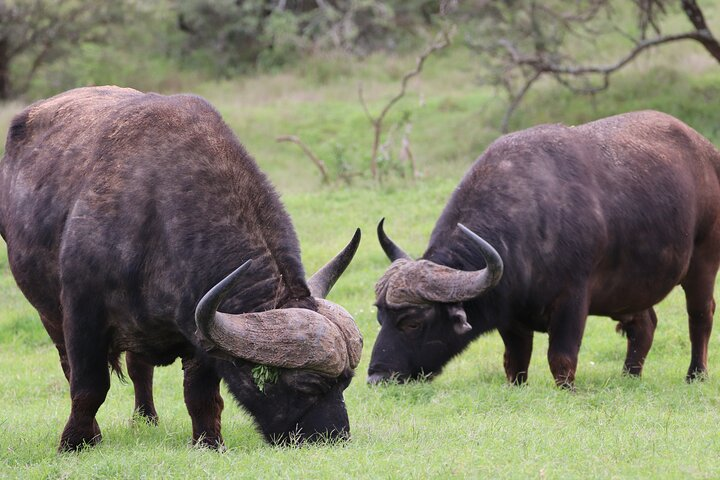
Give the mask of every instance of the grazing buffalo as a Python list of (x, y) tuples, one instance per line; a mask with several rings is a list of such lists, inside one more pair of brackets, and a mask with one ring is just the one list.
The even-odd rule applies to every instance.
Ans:
[(323, 299), (350, 261), (359, 243), (359, 232), (339, 255), (306, 282), (296, 235), (289, 217), (270, 183), (215, 110), (204, 99), (187, 95), (164, 96), (115, 87), (76, 89), (30, 106), (13, 119), (0, 169), (0, 232), (7, 243), (9, 263), (20, 289), (35, 308), (59, 352), (62, 368), (70, 383), (71, 411), (59, 448), (69, 450), (100, 441), (100, 431), (95, 416), (110, 387), (110, 368), (119, 372), (119, 353), (127, 352), (127, 371), (135, 386), (136, 411), (152, 420), (157, 419), (152, 396), (153, 365), (166, 365), (182, 357), (185, 401), (192, 420), (193, 441), (214, 447), (222, 444), (220, 420), (223, 403), (218, 386), (222, 378), (235, 398), (250, 413), (268, 442), (346, 438), (350, 432), (343, 394), (359, 361), (363, 341), (351, 316), (340, 307)]
[(557, 385), (572, 387), (587, 315), (611, 316), (628, 339), (624, 371), (639, 376), (652, 342), (657, 319), (653, 309), (678, 283), (685, 291), (692, 350), (688, 381), (705, 375), (714, 308), (713, 289), (720, 258), (720, 153), (705, 138), (675, 118), (659, 112), (645, 111), (615, 116), (578, 126), (545, 125), (508, 135), (494, 142), (463, 177), (433, 230), (428, 247), (420, 260), (413, 260), (385, 235), (382, 221), (377, 228), (380, 242), (392, 264), (376, 285), (378, 317), (381, 328), (370, 361), (368, 382), (375, 383), (393, 376), (401, 380), (439, 373), (445, 364), (481, 334), (497, 328), (505, 344), (504, 367), (510, 383), (526, 382), (534, 331), (549, 333), (548, 363)]

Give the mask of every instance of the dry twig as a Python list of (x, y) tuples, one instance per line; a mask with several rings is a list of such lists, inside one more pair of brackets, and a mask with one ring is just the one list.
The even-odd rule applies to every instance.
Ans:
[(292, 135), (286, 135), (284, 136), (280, 136), (276, 138), (276, 142), (289, 142), (298, 145), (318, 169), (320, 171), (323, 183), (328, 183), (329, 179), (326, 166), (324, 162), (312, 152), (312, 150), (296, 136)]
[(451, 41), (450, 38), (451, 32), (444, 30), (439, 34), (439, 38), (430, 45), (418, 56), (415, 68), (404, 75), (401, 81), (401, 87), (399, 92), (393, 97), (388, 102), (383, 108), (378, 116), (374, 117), (370, 112), (363, 95), (362, 84), (358, 88), (358, 96), (366, 115), (374, 130), (374, 136), (371, 154), (371, 163), (370, 168), (373, 179), (377, 179), (378, 175), (377, 168), (377, 158), (382, 132), (384, 119), (392, 107), (405, 95), (408, 82), (414, 77), (420, 74), (426, 59), (435, 52), (443, 49), (450, 45)]
[(410, 123), (405, 128), (405, 130), (402, 139), (401, 148), (400, 152), (399, 157), (402, 162), (406, 161), (409, 163), (411, 172), (412, 179), (413, 183), (418, 176), (416, 166), (415, 159), (411, 149), (409, 137), (412, 126)]

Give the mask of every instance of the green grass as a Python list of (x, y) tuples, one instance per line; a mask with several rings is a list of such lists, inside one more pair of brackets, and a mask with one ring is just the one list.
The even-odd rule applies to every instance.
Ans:
[[(62, 477), (146, 477), (341, 478), (512, 477), (516, 478), (713, 477), (720, 471), (720, 438), (716, 427), (720, 420), (720, 384), (714, 375), (705, 383), (688, 385), (682, 380), (689, 361), (689, 347), (682, 295), (675, 291), (658, 309), (660, 323), (642, 380), (621, 377), (625, 341), (614, 332), (614, 322), (600, 317), (589, 321), (580, 360), (576, 394), (555, 389), (545, 358), (547, 336), (537, 334), (529, 384), (521, 388), (506, 386), (502, 369), (502, 345), (497, 333), (480, 338), (434, 382), (371, 389), (364, 381), (370, 350), (378, 330), (374, 317), (372, 286), (388, 263), (371, 234), (379, 216), (388, 216), (387, 230), (410, 252), (418, 255), (447, 194), (453, 189), (453, 181), (423, 182), (418, 188), (382, 192), (369, 189), (327, 191), (289, 196), (285, 199), (300, 235), (307, 270), (313, 271), (349, 239), (355, 226), (361, 226), (366, 234), (356, 258), (329, 298), (342, 303), (355, 317), (364, 336), (366, 346), (358, 373), (345, 396), (352, 425), (353, 441), (340, 447), (275, 448), (264, 444), (248, 416), (229, 400), (223, 416), (223, 431), (228, 449), (224, 454), (189, 447), (191, 428), (182, 398), (182, 381), (179, 363), (156, 370), (156, 402), (161, 418), (158, 428), (131, 422), (132, 388), (114, 378), (111, 391), (97, 418), (105, 436), (99, 447), (68, 456), (54, 453), (69, 410), (68, 388), (55, 353), (36, 316), (12, 286), (4, 252), (0, 258), (3, 306), (0, 313), (0, 475), (21, 478)], [(710, 372), (720, 372), (717, 338), (711, 345)]]
[[(407, 109), (413, 116), (412, 146), (423, 176), (414, 187), (409, 181), (392, 179), (379, 187), (362, 178), (352, 186), (321, 187), (318, 174), (293, 145), (275, 143), (276, 135), (297, 134), (330, 163), (340, 156), (362, 169), (369, 153), (371, 131), (355, 94), (360, 80), (374, 112), (397, 90), (395, 79), (414, 64), (409, 58), (373, 57), (364, 62), (333, 65), (333, 59), (316, 59), (289, 72), (216, 83), (198, 83), (192, 90), (210, 99), (280, 190), (299, 234), (307, 272), (312, 272), (349, 241), (356, 226), (363, 228), (364, 238), (356, 258), (329, 297), (352, 312), (365, 338), (365, 351), (355, 379), (345, 394), (354, 439), (346, 445), (281, 448), (266, 446), (247, 415), (226, 397), (223, 431), (228, 450), (223, 454), (190, 447), (191, 424), (182, 399), (182, 374), (179, 363), (156, 370), (155, 392), (160, 421), (158, 428), (131, 421), (133, 387), (114, 378), (111, 390), (97, 417), (105, 438), (98, 447), (76, 454), (57, 455), (55, 449), (69, 411), (68, 388), (54, 350), (35, 313), (13, 284), (4, 247), (0, 252), (0, 478), (54, 478), (449, 478), (713, 478), (720, 475), (720, 343), (715, 334), (710, 347), (710, 379), (690, 386), (683, 381), (689, 361), (689, 344), (683, 296), (676, 290), (658, 307), (659, 325), (642, 380), (620, 376), (626, 341), (614, 332), (614, 322), (600, 317), (589, 320), (582, 347), (575, 394), (556, 389), (546, 363), (547, 336), (537, 334), (528, 385), (521, 388), (506, 386), (502, 366), (502, 342), (496, 333), (482, 337), (449, 365), (445, 373), (433, 382), (375, 388), (365, 385), (365, 373), (378, 328), (373, 305), (373, 286), (388, 264), (373, 234), (378, 220), (384, 216), (388, 233), (411, 254), (420, 256), (443, 205), (474, 158), (497, 136), (503, 103), (491, 89), (476, 85), (477, 67), (466, 53), (456, 51), (429, 61), (425, 73), (391, 116), (391, 124)], [(574, 97), (548, 83), (540, 86), (519, 109), (512, 125), (517, 129), (544, 122), (578, 123), (627, 110), (655, 108), (677, 115), (720, 146), (720, 70), (693, 47), (688, 55), (672, 50), (643, 61), (614, 80), (609, 91), (594, 99)], [(21, 103), (0, 105), (0, 130), (6, 131), (11, 116), (22, 107)], [(690, 74), (673, 67), (680, 58), (691, 65)]]

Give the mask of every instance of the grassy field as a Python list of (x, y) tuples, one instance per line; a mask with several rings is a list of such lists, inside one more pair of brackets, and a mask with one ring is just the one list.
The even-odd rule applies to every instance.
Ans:
[[(716, 427), (720, 420), (720, 384), (714, 375), (705, 383), (688, 385), (682, 380), (690, 357), (682, 296), (676, 291), (657, 310), (661, 320), (642, 380), (624, 378), (620, 375), (625, 341), (614, 332), (614, 322), (603, 318), (590, 319), (581, 355), (576, 394), (555, 389), (545, 359), (547, 336), (538, 334), (527, 387), (507, 387), (502, 368), (502, 345), (497, 333), (481, 338), (432, 383), (370, 388), (364, 381), (370, 349), (378, 330), (372, 305), (372, 286), (387, 264), (371, 233), (377, 217), (388, 215), (388, 227), (409, 251), (418, 253), (453, 182), (445, 180), (436, 185), (423, 184), (416, 189), (379, 193), (371, 190), (337, 191), (287, 196), (286, 201), (300, 234), (308, 269), (317, 267), (351, 235), (353, 227), (360, 224), (367, 235), (357, 257), (330, 297), (352, 312), (365, 336), (366, 348), (357, 376), (345, 394), (352, 425), (353, 441), (341, 447), (276, 448), (265, 445), (246, 414), (229, 400), (223, 418), (227, 453), (189, 448), (190, 422), (183, 404), (180, 363), (156, 370), (156, 403), (162, 420), (156, 428), (131, 423), (132, 387), (114, 379), (109, 397), (97, 416), (105, 437), (101, 446), (75, 455), (56, 455), (55, 448), (69, 409), (68, 389), (54, 351), (34, 313), (13, 287), (4, 254), (1, 258), (3, 307), (0, 319), (0, 402), (4, 409), (0, 422), (0, 475), (27, 478), (59, 477), (260, 478), (384, 478), (509, 477), (520, 478), (715, 477), (720, 471), (720, 438)], [(711, 345), (710, 373), (720, 370), (717, 337)]]
[[(353, 313), (365, 338), (365, 352), (355, 380), (345, 393), (354, 439), (345, 445), (284, 448), (266, 446), (247, 415), (227, 398), (223, 430), (228, 450), (223, 454), (190, 447), (191, 424), (182, 399), (182, 374), (179, 363), (156, 370), (155, 393), (161, 423), (155, 428), (131, 421), (133, 398), (132, 387), (113, 378), (111, 391), (97, 418), (105, 438), (99, 447), (76, 454), (57, 455), (55, 449), (69, 410), (69, 393), (56, 354), (35, 313), (13, 284), (4, 247), (0, 254), (0, 477), (33, 478), (524, 478), (717, 478), (720, 474), (720, 342), (715, 334), (710, 346), (710, 380), (688, 386), (683, 379), (690, 359), (687, 323), (681, 290), (673, 292), (657, 309), (660, 322), (642, 380), (620, 376), (626, 341), (614, 332), (615, 322), (600, 317), (589, 320), (581, 353), (575, 394), (555, 389), (546, 361), (547, 336), (537, 335), (528, 385), (521, 388), (506, 386), (502, 366), (502, 343), (497, 333), (484, 336), (450, 364), (445, 373), (433, 382), (374, 388), (365, 385), (365, 373), (377, 330), (371, 289), (388, 264), (373, 234), (378, 220), (385, 215), (387, 232), (412, 255), (421, 254), (435, 220), (463, 172), (497, 133), (503, 104), (494, 91), (476, 86), (476, 70), (466, 54), (455, 52), (428, 63), (426, 73), (393, 115), (394, 122), (407, 110), (413, 113), (412, 145), (423, 176), (415, 183), (395, 178), (379, 186), (361, 177), (351, 187), (340, 183), (323, 188), (317, 174), (294, 146), (274, 142), (276, 135), (298, 134), (334, 168), (347, 160), (360, 170), (369, 151), (371, 131), (355, 94), (360, 79), (374, 109), (397, 89), (394, 79), (413, 64), (412, 59), (373, 57), (366, 62), (337, 67), (330, 58), (282, 74), (221, 83), (202, 83), (192, 90), (213, 102), (280, 190), (300, 236), (307, 271), (313, 271), (347, 242), (358, 225), (365, 235), (356, 259), (329, 297)], [(678, 116), (720, 145), (720, 71), (699, 48), (674, 49), (643, 59), (592, 102), (544, 84), (515, 115), (514, 129), (544, 122), (579, 123), (618, 112), (652, 107)], [(20, 103), (0, 105), (0, 128), (3, 132)], [(686, 66), (682, 74), (673, 66), (680, 58)]]

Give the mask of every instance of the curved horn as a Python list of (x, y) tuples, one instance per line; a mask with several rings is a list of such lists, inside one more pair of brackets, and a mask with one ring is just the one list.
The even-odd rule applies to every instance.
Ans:
[(209, 327), (220, 304), (230, 290), (240, 278), (243, 273), (252, 265), (252, 259), (245, 262), (206, 293), (197, 304), (195, 312), (195, 317), (197, 329), (207, 338), (210, 339), (209, 332)]
[(377, 232), (379, 243), (389, 259), (393, 262), (399, 259), (410, 259), (412, 258), (401, 249), (385, 234), (383, 226), (385, 218), (382, 218), (377, 227)]
[(307, 369), (333, 376), (339, 376), (350, 364), (348, 346), (340, 328), (319, 312), (300, 308), (286, 308), (254, 313), (232, 314), (216, 312), (208, 330), (208, 338), (214, 345), (233, 356), (259, 364), (292, 369)]
[(333, 323), (341, 332), (345, 341), (348, 355), (348, 360), (350, 368), (355, 369), (359, 363), (362, 351), (363, 343), (363, 338), (352, 316), (342, 307), (332, 302), (322, 299), (317, 299), (318, 312)]
[(260, 364), (291, 369), (308, 369), (336, 377), (347, 368), (354, 368), (359, 360), (362, 338), (352, 318), (347, 312), (325, 300), (318, 300), (318, 313), (308, 309), (296, 308), (278, 309), (255, 313), (231, 314), (217, 312), (218, 306), (239, 278), (252, 265), (250, 259), (205, 294), (196, 307), (195, 317), (197, 327), (204, 337), (220, 349), (236, 357)]
[(486, 262), (485, 275), (487, 282), (483, 289), (488, 289), (494, 287), (500, 280), (502, 276), (504, 267), (503, 260), (495, 249), (488, 243), (478, 235), (473, 232), (462, 224), (458, 223), (458, 227), (470, 238), (474, 241), (479, 251)]
[(389, 280), (386, 297), (389, 304), (419, 304), (431, 302), (452, 303), (467, 301), (477, 297), (487, 290), (494, 287), (500, 281), (503, 271), (503, 262), (497, 251), (479, 236), (461, 224), (457, 224), (461, 231), (470, 237), (478, 251), (482, 254), (487, 266), (479, 271), (464, 271), (455, 269), (425, 260), (398, 264), (398, 270)]
[(358, 228), (348, 245), (324, 266), (313, 275), (307, 282), (309, 288), (312, 296), (318, 298), (325, 298), (336, 282), (348, 266), (357, 250), (361, 239), (361, 230)]

